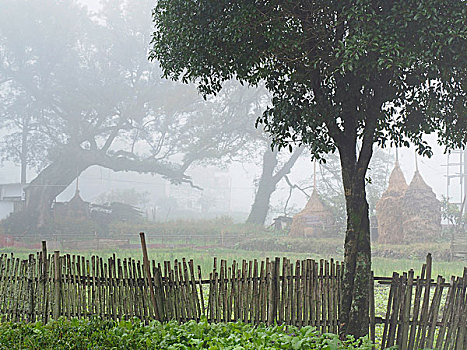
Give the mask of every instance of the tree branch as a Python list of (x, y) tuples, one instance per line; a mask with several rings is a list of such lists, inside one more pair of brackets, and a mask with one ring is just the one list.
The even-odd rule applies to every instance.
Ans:
[(285, 176), (290, 173), (291, 169), (297, 160), (301, 155), (303, 152), (305, 148), (302, 146), (295, 150), (291, 156), (287, 161), (282, 167), (281, 169), (276, 172), (277, 173), (273, 175), (273, 180), (276, 184), (277, 183)]

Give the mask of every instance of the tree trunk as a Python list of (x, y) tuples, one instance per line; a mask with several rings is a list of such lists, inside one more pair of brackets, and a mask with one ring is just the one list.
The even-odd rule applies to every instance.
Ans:
[(369, 330), (369, 288), (371, 269), (371, 253), (369, 219), (369, 208), (366, 196), (365, 186), (366, 166), (357, 161), (355, 152), (349, 151), (353, 147), (346, 147), (346, 150), (340, 149), (343, 182), (345, 193), (347, 217), (347, 228), (344, 249), (344, 278), (342, 292), (342, 306), (340, 314), (340, 332), (342, 337), (351, 334), (357, 338), (367, 335)]
[(29, 217), (36, 220), (35, 226), (40, 227), (44, 225), (50, 217), (50, 209), (55, 198), (69, 186), (76, 178), (80, 174), (90, 166), (91, 164), (76, 157), (64, 155), (43, 170), (30, 184), (26, 189), (26, 211), (29, 212)]
[(28, 150), (28, 138), (29, 128), (27, 123), (26, 123), (23, 118), (23, 124), (21, 136), (21, 154), (20, 158), (21, 166), (21, 176), (20, 178), (21, 184), (25, 184), (27, 180)]
[(264, 225), (269, 209), (270, 199), (273, 192), (275, 191), (277, 182), (275, 182), (274, 175), (274, 170), (278, 163), (277, 154), (279, 153), (275, 150), (273, 151), (268, 147), (263, 155), (263, 166), (262, 173), (255, 196), (254, 202), (249, 215), (245, 223), (260, 225)]
[(273, 151), (268, 147), (263, 155), (263, 168), (257, 191), (255, 195), (255, 199), (246, 222), (251, 224), (264, 225), (269, 209), (271, 196), (280, 180), (289, 173), (296, 162), (303, 152), (304, 148), (302, 147), (297, 148), (291, 155), (289, 159), (283, 164), (283, 166), (274, 173), (278, 164), (278, 150)]
[(122, 154), (117, 154), (110, 156), (104, 151), (100, 150), (85, 150), (77, 146), (68, 145), (62, 149), (62, 153), (47, 167), (41, 171), (25, 190), (26, 198), (26, 213), (31, 227), (41, 227), (47, 222), (50, 216), (52, 203), (58, 195), (62, 192), (85, 170), (91, 166), (98, 165), (116, 171), (134, 171), (140, 173), (145, 173), (158, 174), (167, 178), (174, 179), (181, 182), (192, 182), (180, 170), (170, 164), (151, 159), (139, 160), (134, 158), (126, 157)]

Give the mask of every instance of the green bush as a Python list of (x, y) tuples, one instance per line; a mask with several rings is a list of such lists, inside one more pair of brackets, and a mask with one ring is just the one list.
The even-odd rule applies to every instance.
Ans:
[(46, 325), (41, 324), (7, 323), (0, 324), (0, 348), (9, 350), (20, 349), (172, 349), (272, 349), (318, 349), (333, 350), (356, 349), (371, 349), (373, 345), (366, 339), (357, 342), (350, 338), (343, 343), (335, 334), (319, 334), (313, 327), (304, 327), (300, 329), (294, 327), (274, 326), (270, 327), (249, 325), (241, 323), (215, 324), (208, 324), (205, 319), (198, 323), (193, 321), (183, 324), (172, 322), (164, 324), (155, 321), (147, 326), (137, 320), (116, 322), (112, 321), (104, 321), (96, 318), (91, 320), (80, 319), (52, 321)]

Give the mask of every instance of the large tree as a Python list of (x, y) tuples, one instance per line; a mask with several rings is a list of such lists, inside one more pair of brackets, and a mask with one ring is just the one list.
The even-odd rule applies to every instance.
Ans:
[[(47, 1), (5, 0), (0, 3), (0, 128), (4, 136), (0, 145), (1, 158), (21, 162), (21, 180), (26, 183), (26, 169), (34, 167), (38, 174), (31, 182), (26, 191), (27, 212), (33, 230), (47, 221), (52, 202), (78, 175), (91, 166), (99, 166), (118, 171), (130, 171), (158, 174), (176, 182), (190, 181), (184, 174), (193, 163), (226, 157), (242, 149), (245, 142), (245, 121), (242, 116), (235, 119), (231, 111), (218, 110), (218, 99), (228, 100), (228, 95), (205, 101), (198, 95), (195, 88), (160, 79), (161, 71), (158, 65), (147, 61), (147, 56), (151, 22), (151, 1), (140, 1), (136, 4), (120, 1), (104, 2), (100, 12), (92, 15), (73, 1)], [(228, 117), (228, 123), (221, 122), (224, 116)]]
[[(278, 147), (271, 149), (269, 145), (265, 145), (262, 157), (262, 171), (256, 189), (254, 201), (247, 219), (246, 223), (257, 225), (264, 225), (265, 222), (270, 209), (271, 196), (275, 191), (279, 182), (287, 176), (291, 171), (296, 162), (303, 153), (304, 148), (300, 147), (296, 149), (287, 157), (280, 157), (280, 153)], [(265, 137), (265, 141), (267, 142), (270, 140)]]
[[(241, 151), (235, 154), (235, 161), (252, 161), (261, 165), (261, 174), (256, 182), (256, 189), (254, 199), (246, 223), (263, 226), (270, 210), (271, 196), (275, 191), (279, 182), (290, 173), (296, 162), (303, 153), (304, 147), (297, 148), (293, 153), (281, 152), (277, 147), (271, 148), (271, 139), (264, 131), (254, 128), (253, 124), (270, 102), (271, 96), (267, 90), (262, 86), (254, 89), (242, 87), (237, 83), (231, 81), (224, 85), (219, 98), (208, 99), (218, 107), (214, 108), (219, 111), (216, 116), (222, 116), (219, 121), (224, 125), (220, 128), (230, 134), (241, 135), (244, 146)], [(211, 143), (212, 139), (207, 139), (206, 143)], [(235, 118), (234, 122), (228, 118)]]
[(262, 81), (273, 96), (271, 105), (259, 120), (271, 134), (276, 145), (308, 144), (315, 159), (334, 151), (339, 151), (343, 184), (346, 198), (347, 226), (345, 245), (345, 266), (340, 317), (340, 330), (343, 334), (364, 335), (368, 333), (369, 283), (371, 260), (368, 207), (365, 189), (365, 180), (374, 145), (384, 146), (390, 143), (400, 146), (414, 143), (420, 154), (430, 155), (432, 151), (422, 135), (437, 132), (440, 142), (448, 148), (465, 146), (467, 139), (466, 102), (466, 28), (467, 8), (464, 0), (366, 0), (357, 2), (345, 0), (288, 1), (268, 0), (251, 1), (247, 0), (159, 0), (153, 12), (155, 27), (150, 58), (159, 60), (167, 78), (197, 83), (201, 94), (214, 94), (220, 91), (224, 81), (234, 78), (254, 86)]

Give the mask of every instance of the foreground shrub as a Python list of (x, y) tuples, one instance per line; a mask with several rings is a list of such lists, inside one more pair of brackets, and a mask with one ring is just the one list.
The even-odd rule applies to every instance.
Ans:
[(359, 342), (351, 339), (345, 342), (340, 341), (335, 334), (319, 334), (313, 327), (304, 327), (300, 329), (293, 327), (276, 326), (270, 327), (261, 326), (255, 327), (244, 323), (209, 324), (204, 320), (198, 323), (193, 321), (183, 324), (172, 322), (164, 324), (157, 322), (145, 325), (137, 320), (116, 322), (112, 321), (106, 321), (95, 318), (93, 319), (76, 319), (69, 321), (63, 319), (51, 322), (46, 325), (41, 324), (9, 323), (0, 324), (0, 348), (9, 350), (18, 349), (213, 349), (295, 349), (324, 349), (328, 350), (361, 349), (371, 349), (371, 343), (365, 339)]

